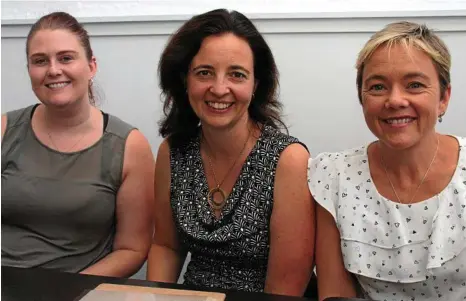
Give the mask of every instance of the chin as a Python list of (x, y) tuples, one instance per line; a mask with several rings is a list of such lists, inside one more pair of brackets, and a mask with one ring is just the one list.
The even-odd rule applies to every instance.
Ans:
[(65, 108), (71, 105), (76, 103), (75, 101), (65, 100), (47, 100), (49, 101), (44, 101), (43, 103), (48, 106), (58, 108)]
[(379, 137), (379, 140), (384, 144), (390, 148), (393, 149), (399, 150), (408, 149), (418, 144), (419, 140), (418, 138), (407, 136), (409, 135), (398, 135), (394, 136), (383, 136)]
[(229, 120), (222, 118), (209, 118), (207, 119), (201, 120), (201, 124), (208, 127), (216, 129), (226, 129), (231, 127), (235, 124), (234, 123), (232, 120), (228, 119)]

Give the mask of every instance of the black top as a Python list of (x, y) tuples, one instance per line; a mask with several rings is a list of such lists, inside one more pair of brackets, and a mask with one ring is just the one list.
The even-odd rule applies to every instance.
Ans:
[(241, 172), (229, 196), (218, 220), (207, 202), (207, 196), (209, 190), (200, 152), (200, 136), (196, 137), (180, 148), (170, 148), (171, 180), (171, 205), (174, 215), (181, 245), (191, 253), (191, 258), (184, 277), (186, 284), (202, 287), (214, 287), (259, 292), (264, 290), (269, 250), (269, 227), (273, 206), (273, 198), (275, 175), (280, 155), (288, 145), (299, 142), (296, 138), (286, 135), (271, 127), (265, 126), (255, 145), (244, 162)]

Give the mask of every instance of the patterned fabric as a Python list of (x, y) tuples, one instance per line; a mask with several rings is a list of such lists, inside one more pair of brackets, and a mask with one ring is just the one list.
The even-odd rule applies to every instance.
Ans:
[(451, 180), (447, 187), (437, 195), (424, 201), (412, 204), (400, 204), (387, 199), (379, 194), (371, 179), (367, 153), (367, 146), (338, 153), (324, 153), (311, 160), (309, 166), (309, 187), (317, 202), (333, 215), (340, 233), (342, 252), (346, 269), (356, 275), (366, 295), (372, 299), (384, 301), (419, 300), (466, 300), (466, 139), (457, 137), (460, 147), (459, 162)]
[(200, 153), (200, 141), (198, 137), (189, 142), (185, 147), (171, 150), (171, 203), (181, 244), (187, 251), (191, 252), (191, 259), (184, 277), (186, 284), (202, 287), (213, 287), (251, 291), (263, 291), (265, 282), (269, 249), (269, 224), (273, 206), (274, 177), (280, 154), (288, 145), (300, 142), (295, 138), (285, 135), (267, 125), (246, 160), (218, 221), (206, 200), (209, 191)]

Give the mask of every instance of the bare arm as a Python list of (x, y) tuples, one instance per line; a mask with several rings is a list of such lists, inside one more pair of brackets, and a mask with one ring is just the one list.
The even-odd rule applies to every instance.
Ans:
[(274, 197), (274, 205), (271, 218), (270, 233), (270, 249), (267, 274), (265, 288), (265, 292), (285, 295), (302, 296), (308, 284), (312, 272), (313, 262), (315, 226), (314, 207), (307, 183), (307, 164), (309, 157), (307, 150), (301, 144), (292, 144), (285, 149), (279, 159), (275, 180)]
[(356, 297), (356, 290), (350, 273), (345, 269), (341, 251), (340, 238), (340, 234), (332, 215), (318, 204), (316, 209), (317, 213), (316, 256), (318, 288), (319, 301), (329, 297)]
[(5, 133), (7, 125), (7, 117), (6, 115), (2, 115), (1, 118), (1, 136), (2, 140)]
[(154, 211), (155, 219), (154, 235), (149, 255), (147, 271), (147, 279), (153, 281), (176, 283), (187, 253), (180, 250), (172, 211), (170, 204), (170, 192), (171, 176), (169, 146), (166, 140), (160, 146), (157, 157), (155, 172), (155, 181), (154, 185), (155, 195), (155, 207)]
[(115, 239), (112, 252), (97, 263), (81, 272), (85, 274), (90, 274), (121, 277), (128, 277), (137, 272), (144, 262), (147, 256), (149, 250), (153, 227), (152, 218), (153, 199), (154, 159), (150, 146), (145, 137), (138, 130), (133, 130), (127, 139), (125, 151), (123, 173), (123, 181), (117, 194), (116, 213), (116, 218), (117, 222)]

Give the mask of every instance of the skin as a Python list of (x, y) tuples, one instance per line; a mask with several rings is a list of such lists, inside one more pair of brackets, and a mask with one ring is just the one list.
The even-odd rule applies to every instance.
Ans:
[[(209, 188), (215, 187), (216, 183), (208, 158), (211, 157), (217, 180), (226, 178), (221, 187), (228, 195), (235, 184), (245, 160), (260, 134), (260, 130), (249, 117), (248, 110), (254, 91), (258, 84), (254, 77), (253, 53), (246, 41), (232, 34), (224, 34), (209, 37), (204, 40), (199, 51), (192, 60), (187, 78), (187, 90), (191, 106), (201, 121), (203, 140), (201, 152)], [(280, 294), (301, 296), (306, 288), (312, 270), (314, 239), (314, 208), (307, 185), (307, 161), (310, 155), (302, 145), (294, 144), (287, 147), (280, 156), (275, 178), (274, 205), (270, 225), (270, 249), (265, 288), (265, 292)], [(181, 249), (174, 226), (170, 204), (170, 166), (168, 141), (161, 144), (157, 158), (155, 189), (156, 193), (155, 230), (153, 245), (149, 256), (148, 279), (158, 281), (173, 282), (177, 280), (185, 254)], [(221, 110), (213, 110), (210, 106), (229, 107)], [(216, 211), (215, 216), (221, 219), (221, 211)], [(244, 145), (245, 149), (244, 154), (238, 157)], [(232, 163), (237, 159), (239, 160), (230, 171)]]

